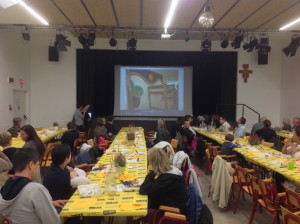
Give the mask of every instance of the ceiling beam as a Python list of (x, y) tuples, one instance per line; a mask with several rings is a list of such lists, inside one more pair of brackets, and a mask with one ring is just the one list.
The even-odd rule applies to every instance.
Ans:
[(97, 25), (95, 21), (87, 7), (85, 3), (84, 4), (84, 0), (80, 0), (81, 2), (81, 3), (85, 9), (89, 16), (95, 26)]
[(74, 25), (72, 22), (66, 15), (62, 10), (57, 4), (55, 1), (56, 0), (50, 0), (55, 6), (59, 11), (71, 25)]
[(111, 5), (113, 12), (116, 22), (118, 28), (120, 26), (119, 23), (119, 21), (116, 13), (115, 6), (113, 0), (110, 0)]
[(232, 9), (241, 1), (239, 0), (237, 0), (223, 15), (222, 16), (215, 24), (214, 22), (213, 28), (226, 16), (227, 16)]

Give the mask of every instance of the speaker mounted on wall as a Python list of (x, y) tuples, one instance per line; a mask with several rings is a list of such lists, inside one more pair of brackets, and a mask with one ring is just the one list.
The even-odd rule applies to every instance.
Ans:
[(48, 60), (51, 61), (58, 62), (59, 60), (59, 52), (58, 52), (56, 47), (52, 46), (49, 46), (48, 51)]
[(268, 64), (268, 54), (258, 54), (258, 63), (259, 65), (263, 65)]

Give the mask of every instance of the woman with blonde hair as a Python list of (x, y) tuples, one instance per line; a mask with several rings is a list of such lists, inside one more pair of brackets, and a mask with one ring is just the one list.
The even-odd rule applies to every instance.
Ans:
[(13, 155), (17, 149), (11, 147), (12, 140), (12, 136), (11, 133), (6, 131), (0, 134), (0, 144), (3, 148), (3, 151), (0, 151), (0, 186), (3, 186), (6, 181), (8, 178), (8, 171), (12, 169), (13, 165), (8, 157), (5, 153), (5, 151), (7, 152), (11, 151), (10, 149), (12, 149), (12, 157)]
[(151, 169), (140, 188), (139, 193), (143, 195), (148, 195), (148, 208), (149, 208), (147, 217), (142, 220), (145, 221), (151, 221), (154, 210), (159, 208), (160, 205), (164, 205), (169, 206), (176, 207), (180, 209), (181, 213), (186, 214), (186, 207), (185, 205), (188, 199), (186, 190), (184, 177), (181, 171), (177, 168), (171, 165), (168, 159), (164, 150), (160, 148), (153, 148), (148, 151), (148, 162)]
[(282, 130), (286, 130), (290, 132), (292, 129), (292, 125), (291, 127), (290, 120), (288, 118), (284, 118), (282, 124), (283, 122)]

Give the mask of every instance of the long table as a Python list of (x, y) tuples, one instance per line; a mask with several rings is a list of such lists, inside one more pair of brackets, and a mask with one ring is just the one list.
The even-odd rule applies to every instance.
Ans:
[[(296, 162), (294, 169), (290, 170), (286, 167), (278, 167), (282, 164), (287, 164), (291, 159), (285, 158), (281, 158), (283, 157), (281, 152), (275, 150), (262, 145), (259, 145), (255, 147), (248, 145), (244, 138), (238, 139), (242, 147), (233, 149), (238, 153), (241, 154), (247, 161), (253, 164), (258, 165), (267, 169), (273, 171), (282, 175), (286, 178), (299, 184), (300, 184), (300, 160)], [(216, 132), (206, 132), (195, 129), (197, 133), (201, 135), (211, 139), (221, 144), (225, 141), (224, 134)]]
[[(106, 179), (105, 175), (100, 175), (90, 172), (88, 176), (92, 184), (98, 184), (104, 192), (100, 195), (87, 198), (81, 198), (79, 194), (78, 190), (74, 193), (60, 214), (64, 217), (77, 216), (79, 215), (84, 216), (145, 216), (147, 213), (148, 197), (144, 195), (140, 195), (137, 190), (128, 192), (120, 191), (112, 195), (105, 191), (105, 183)], [(145, 142), (144, 131), (141, 127), (135, 130), (135, 141), (133, 145), (126, 145), (126, 131), (129, 129), (122, 128), (109, 148), (110, 151), (129, 151), (129, 153), (125, 156), (127, 161), (125, 170), (125, 174), (131, 174), (143, 181), (147, 173), (147, 150)], [(105, 153), (100, 159), (97, 164), (110, 164), (116, 154), (111, 154)]]
[[(46, 143), (52, 139), (66, 132), (68, 130), (65, 128), (57, 128), (59, 129), (53, 128), (44, 128), (37, 130), (37, 133), (43, 143)], [(25, 143), (21, 138), (22, 137), (18, 137), (16, 138), (12, 138), (12, 147), (21, 148), (22, 148)]]

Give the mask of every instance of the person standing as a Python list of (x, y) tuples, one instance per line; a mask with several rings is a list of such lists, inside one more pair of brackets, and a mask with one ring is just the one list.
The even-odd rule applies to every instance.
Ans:
[(84, 129), (84, 123), (85, 111), (83, 110), (84, 108), (85, 107), (81, 106), (80, 107), (76, 109), (74, 114), (73, 116), (74, 122), (78, 131), (82, 131), (83, 133)]

